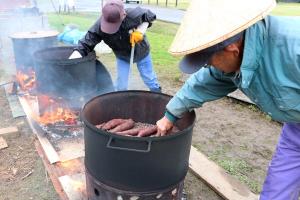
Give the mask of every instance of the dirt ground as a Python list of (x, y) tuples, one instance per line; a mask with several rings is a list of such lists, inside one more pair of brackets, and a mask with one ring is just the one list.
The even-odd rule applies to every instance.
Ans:
[[(246, 104), (227, 98), (216, 101), (207, 103), (203, 107), (196, 110), (197, 116), (197, 121), (194, 129), (193, 138), (193, 145), (215, 162), (221, 166), (231, 174), (243, 182), (248, 185), (249, 189), (256, 193), (260, 192), (268, 164), (274, 150), (280, 131), (281, 124), (272, 121), (253, 106)], [(16, 126), (20, 129), (18, 134), (5, 135), (4, 137), (10, 147), (0, 150), (0, 200), (25, 200), (29, 199), (38, 200), (53, 200), (58, 199), (57, 195), (38, 155), (34, 146), (35, 137), (29, 127), (24, 117), (13, 119), (5, 95), (4, 91), (1, 87), (0, 92), (0, 128), (11, 126)], [(188, 200), (217, 200), (222, 199), (214, 192), (191, 173), (188, 173), (185, 183), (185, 190), (188, 195)], [(178, 90), (182, 83), (175, 84), (167, 80), (160, 80), (164, 92), (173, 95)]]
[(0, 88), (0, 128), (3, 128), (11, 126), (17, 126), (19, 130), (19, 133), (8, 134), (3, 136), (9, 147), (5, 149), (0, 150), (0, 200), (56, 200), (58, 197), (53, 188), (51, 180), (48, 177), (42, 162), (35, 149), (34, 144), (35, 138), (24, 117), (13, 119), (3, 88)]

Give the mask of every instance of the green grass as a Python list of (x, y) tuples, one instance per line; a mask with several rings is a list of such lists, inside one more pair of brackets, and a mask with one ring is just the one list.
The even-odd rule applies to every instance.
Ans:
[(65, 26), (66, 25), (70, 24), (74, 24), (78, 26), (79, 28), (79, 30), (84, 31), (88, 30), (88, 28), (92, 26), (92, 25), (96, 20), (99, 16), (98, 14), (94, 13), (80, 13), (62, 14), (48, 13), (48, 19), (50, 26), (61, 32), (62, 32)]
[(180, 72), (177, 66), (180, 59), (180, 58), (175, 57), (171, 56), (168, 52), (168, 49), (172, 42), (177, 30), (178, 26), (174, 24), (162, 22), (160, 21), (156, 21), (151, 28), (147, 31), (147, 36), (151, 45), (151, 52), (155, 69), (160, 76), (160, 77), (165, 78), (169, 78), (173, 80), (178, 80), (179, 75), (180, 77)]
[(287, 16), (300, 16), (300, 3), (278, 3), (276, 7), (271, 13), (272, 15)]
[(214, 158), (213, 156), (209, 158), (211, 159), (224, 169), (226, 170), (226, 172), (235, 177), (239, 180), (244, 183), (249, 187), (251, 191), (257, 194), (261, 191), (261, 187), (259, 183), (254, 180), (250, 178), (249, 178), (247, 174), (252, 173), (253, 173), (253, 167), (249, 165), (246, 161), (238, 159), (229, 158), (223, 157), (222, 159), (218, 158)]

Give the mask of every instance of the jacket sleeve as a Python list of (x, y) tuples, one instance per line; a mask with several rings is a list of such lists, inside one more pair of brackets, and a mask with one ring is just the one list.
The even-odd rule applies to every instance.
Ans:
[(212, 67), (207, 68), (203, 68), (201, 69), (190, 77), (183, 86), (169, 102), (166, 107), (168, 112), (169, 112), (173, 115), (178, 118), (182, 117), (185, 112), (193, 110), (194, 108), (201, 107), (203, 103), (221, 98), (225, 96), (229, 93), (237, 89), (237, 87), (230, 78), (224, 76), (222, 72)]
[(156, 20), (156, 15), (148, 9), (144, 9), (140, 7), (137, 7), (133, 9), (127, 9), (127, 15), (132, 19), (134, 19), (138, 25), (142, 24), (144, 22), (148, 22), (149, 24), (148, 28), (149, 27), (151, 26), (153, 21)]
[(83, 38), (79, 41), (78, 45), (79, 46), (74, 49), (78, 50), (81, 54), (82, 56), (86, 56), (89, 52), (93, 51), (94, 47), (99, 43), (103, 40), (102, 39), (100, 33), (100, 19), (98, 19), (95, 24), (91, 27)]
[(140, 23), (146, 22), (150, 23), (149, 24), (148, 28), (152, 26), (152, 23), (155, 19), (156, 21), (156, 15), (154, 13), (147, 9), (142, 9), (144, 10), (144, 14), (142, 16), (142, 22)]

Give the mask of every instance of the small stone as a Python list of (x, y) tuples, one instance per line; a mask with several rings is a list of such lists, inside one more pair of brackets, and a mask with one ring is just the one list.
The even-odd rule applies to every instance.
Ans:
[(16, 175), (18, 171), (18, 169), (16, 168), (12, 168), (13, 175)]

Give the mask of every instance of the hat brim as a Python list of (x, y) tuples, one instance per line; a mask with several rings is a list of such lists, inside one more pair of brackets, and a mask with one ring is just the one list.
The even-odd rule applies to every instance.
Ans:
[(258, 21), (264, 18), (276, 5), (276, 0), (253, 0), (249, 1), (233, 0), (190, 0), (189, 6), (182, 21), (175, 37), (169, 49), (170, 53), (175, 56), (182, 56), (202, 50), (219, 43), (241, 32), (251, 26)]
[(116, 33), (119, 29), (121, 25), (122, 21), (120, 21), (115, 23), (111, 23), (106, 21), (105, 20), (102, 16), (101, 18), (101, 31), (108, 34), (112, 34)]
[(190, 74), (194, 73), (201, 69), (203, 67), (207, 65), (211, 57), (214, 53), (215, 52), (200, 52), (202, 51), (190, 54), (189, 54), (183, 57), (184, 58), (180, 61), (179, 66), (180, 69), (183, 73)]

